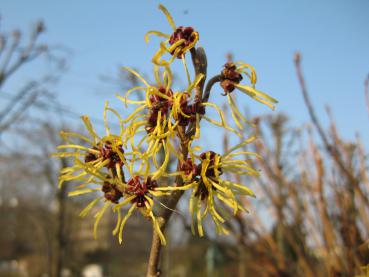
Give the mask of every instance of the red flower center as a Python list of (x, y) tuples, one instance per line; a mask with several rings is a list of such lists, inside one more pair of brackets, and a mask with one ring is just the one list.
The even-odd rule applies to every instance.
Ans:
[(152, 106), (149, 113), (146, 126), (146, 131), (149, 133), (153, 132), (157, 124), (160, 110), (161, 114), (160, 120), (161, 120), (167, 115), (169, 111), (172, 107), (173, 103), (172, 99), (173, 95), (173, 91), (171, 89), (167, 90), (163, 87), (162, 87), (158, 89), (160, 93), (161, 93), (169, 97), (170, 99), (165, 98), (154, 94), (150, 95), (149, 100)]
[[(195, 41), (196, 37), (196, 35), (194, 29), (191, 27), (187, 27), (179, 26), (171, 36), (169, 40), (169, 44), (172, 45), (180, 40), (184, 39), (184, 43), (180, 46), (184, 47), (188, 46)], [(182, 50), (179, 52), (177, 57), (180, 58), (184, 54)], [(173, 55), (175, 51), (174, 49), (171, 53)]]
[(201, 170), (197, 165), (193, 163), (191, 159), (190, 158), (186, 161), (181, 163), (180, 168), (181, 172), (182, 170), (188, 177), (192, 172), (192, 176), (198, 176), (200, 174)]
[[(215, 177), (215, 157), (220, 154), (216, 154), (216, 153), (212, 151), (207, 151), (209, 152), (204, 152), (200, 154), (200, 158), (203, 160), (205, 160), (206, 159), (208, 155), (207, 153), (209, 153), (210, 162), (208, 166), (208, 168), (205, 175), (208, 177)], [(219, 171), (219, 175), (221, 175), (223, 173), (221, 168), (219, 167), (216, 169)]]
[(118, 200), (123, 197), (123, 196), (122, 192), (117, 189), (116, 185), (111, 183), (107, 181), (105, 181), (102, 187), (102, 191), (104, 192), (104, 198), (116, 204), (120, 201)]
[(130, 202), (135, 203), (136, 203), (137, 207), (145, 207), (145, 203), (147, 200), (144, 196), (148, 197), (152, 198), (152, 197), (149, 192), (149, 190), (154, 190), (158, 185), (156, 181), (151, 179), (150, 177), (147, 178), (145, 182), (141, 182), (141, 178), (139, 176), (135, 176), (130, 179), (127, 184), (128, 188), (126, 189), (126, 193), (130, 195), (135, 195), (135, 198)]
[(236, 69), (237, 68), (235, 64), (231, 62), (227, 62), (224, 66), (224, 68), (221, 73), (221, 82), (220, 84), (226, 94), (232, 92), (235, 88), (235, 84), (239, 84), (242, 80), (243, 78), (241, 74), (242, 73), (237, 72)]
[[(107, 166), (108, 168), (112, 168), (115, 169), (115, 165), (117, 164), (121, 167), (124, 163), (117, 152), (113, 150), (112, 146), (110, 142), (106, 142), (101, 149), (101, 154), (103, 158), (103, 160), (105, 160), (109, 159), (110, 161)], [(124, 152), (122, 146), (118, 146), (118, 151), (123, 154)]]
[[(99, 154), (91, 153), (87, 153), (85, 156), (85, 161), (86, 163), (94, 161), (101, 157), (102, 157), (104, 161), (108, 159), (110, 160), (106, 167), (110, 169), (115, 169), (115, 165), (117, 164), (121, 167), (124, 163), (117, 152), (118, 151), (114, 151), (111, 142), (107, 141), (107, 142), (103, 143), (101, 147), (99, 144), (99, 148), (97, 147), (93, 147), (93, 149), (98, 151), (100, 152)], [(124, 154), (124, 151), (122, 146), (121, 145), (117, 147), (119, 152), (123, 154)]]

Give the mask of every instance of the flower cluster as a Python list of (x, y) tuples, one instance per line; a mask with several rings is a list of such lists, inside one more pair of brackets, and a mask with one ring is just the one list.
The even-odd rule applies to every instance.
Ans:
[[(144, 36), (147, 43), (150, 35), (154, 35), (165, 38), (166, 40), (160, 43), (160, 47), (152, 59), (153, 63), (162, 66), (166, 66), (173, 62), (175, 58), (181, 58), (185, 63), (185, 53), (194, 48), (199, 39), (199, 34), (191, 27), (182, 27), (184, 26), (177, 27), (173, 19), (170, 14), (167, 10), (163, 5), (159, 5), (159, 9), (164, 13), (170, 25), (173, 30), (173, 34), (167, 34), (157, 31), (150, 31)], [(172, 57), (167, 61), (161, 59), (165, 53), (169, 53)]]
[[(146, 42), (151, 34), (164, 39), (152, 59), (155, 82), (149, 82), (136, 71), (128, 67), (124, 68), (138, 78), (141, 84), (128, 90), (125, 94), (116, 96), (124, 106), (126, 112), (129, 105), (135, 107), (128, 116), (122, 117), (120, 113), (106, 104), (104, 109), (105, 135), (99, 136), (86, 115), (82, 117), (88, 135), (62, 131), (61, 135), (67, 143), (59, 146), (55, 156), (70, 159), (69, 165), (61, 170), (59, 185), (69, 181), (78, 184), (68, 195), (75, 196), (92, 193), (100, 195), (89, 203), (80, 214), (84, 218), (90, 211), (100, 207), (95, 214), (94, 234), (96, 238), (97, 227), (104, 213), (110, 208), (117, 216), (117, 222), (112, 234), (117, 235), (120, 243), (123, 239), (123, 228), (135, 210), (152, 222), (153, 228), (164, 245), (165, 239), (156, 207), (172, 197), (174, 191), (191, 191), (188, 207), (192, 218), (193, 233), (197, 232), (201, 237), (204, 233), (202, 221), (209, 215), (216, 227), (218, 233), (228, 233), (224, 225), (226, 218), (223, 207), (227, 206), (235, 214), (239, 211), (244, 211), (239, 198), (245, 195), (254, 196), (253, 192), (244, 185), (228, 180), (233, 175), (259, 175), (243, 157), (256, 154), (245, 151), (245, 147), (255, 139), (254, 137), (244, 140), (222, 155), (210, 150), (200, 153), (200, 146), (193, 146), (201, 138), (200, 127), (201, 120), (207, 121), (214, 125), (241, 137), (240, 132), (247, 121), (236, 106), (232, 95), (236, 89), (271, 108), (278, 101), (255, 88), (256, 82), (256, 74), (253, 67), (244, 63), (226, 63), (217, 80), (222, 88), (230, 106), (235, 127), (228, 123), (222, 111), (216, 104), (209, 101), (209, 96), (203, 96), (205, 87), (210, 91), (209, 85), (205, 86), (206, 70), (202, 68), (206, 61), (196, 65), (196, 60), (201, 62), (203, 50), (195, 47), (200, 37), (193, 27), (176, 26), (171, 16), (164, 6), (160, 5), (159, 9), (164, 13), (173, 31), (170, 35), (157, 31), (150, 31), (145, 35)], [(173, 74), (170, 66), (177, 58), (182, 60), (189, 85), (183, 90), (176, 90), (173, 86)], [(119, 122), (120, 130), (114, 134), (109, 126), (108, 115), (116, 117)], [(195, 69), (195, 76), (191, 77), (186, 62), (186, 55), (190, 51)], [(177, 171), (171, 171), (169, 166), (174, 157), (178, 162)], [(137, 100), (130, 95), (140, 91), (144, 93), (144, 99)], [(219, 119), (207, 115), (207, 108), (213, 108)], [(244, 75), (249, 79), (251, 85), (241, 85)], [(166, 61), (165, 55), (171, 56)]]

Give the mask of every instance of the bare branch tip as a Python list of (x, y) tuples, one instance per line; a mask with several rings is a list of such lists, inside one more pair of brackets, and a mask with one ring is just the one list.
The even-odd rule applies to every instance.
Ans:
[(300, 52), (295, 52), (294, 57), (294, 61), (296, 65), (299, 65), (301, 61), (301, 56)]

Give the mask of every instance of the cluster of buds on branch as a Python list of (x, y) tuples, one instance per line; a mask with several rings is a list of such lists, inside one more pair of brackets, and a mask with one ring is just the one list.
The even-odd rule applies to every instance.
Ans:
[[(240, 137), (240, 132), (248, 122), (237, 107), (233, 96), (235, 89), (272, 108), (277, 101), (273, 98), (255, 88), (256, 82), (256, 73), (253, 67), (242, 62), (226, 63), (223, 70), (206, 83), (206, 60), (205, 51), (200, 47), (196, 47), (199, 40), (199, 33), (192, 27), (177, 27), (165, 6), (159, 5), (160, 10), (164, 13), (173, 31), (170, 35), (157, 31), (149, 31), (145, 36), (146, 42), (152, 34), (164, 39), (152, 59), (155, 82), (150, 84), (136, 70), (126, 67), (124, 68), (137, 77), (142, 84), (128, 90), (125, 94), (117, 96), (125, 107), (131, 106), (136, 107), (126, 118), (106, 103), (104, 111), (105, 135), (99, 136), (86, 115), (82, 119), (89, 135), (66, 132), (60, 133), (67, 143), (58, 147), (59, 152), (54, 155), (61, 157), (70, 157), (73, 161), (72, 165), (61, 170), (59, 186), (68, 181), (78, 182), (78, 186), (68, 195), (73, 196), (91, 193), (100, 193), (99, 197), (95, 199), (81, 212), (81, 216), (85, 216), (100, 202), (104, 203), (95, 215), (94, 234), (96, 238), (97, 227), (104, 213), (110, 208), (117, 216), (116, 226), (112, 233), (122, 242), (124, 225), (133, 212), (137, 210), (152, 222), (154, 231), (159, 237), (162, 244), (166, 243), (156, 208), (163, 201), (169, 200), (180, 192), (190, 191), (189, 210), (192, 217), (192, 231), (203, 237), (204, 233), (202, 221), (208, 216), (212, 219), (218, 233), (228, 234), (228, 230), (224, 226), (226, 216), (222, 206), (227, 206), (235, 213), (245, 210), (240, 201), (241, 196), (254, 196), (253, 192), (245, 186), (224, 178), (236, 175), (256, 175), (260, 174), (246, 161), (245, 156), (259, 156), (245, 150), (245, 146), (253, 141), (254, 137), (244, 140), (222, 155), (211, 151), (200, 152), (200, 146), (192, 146), (200, 142), (201, 134), (200, 121), (205, 120)], [(211, 89), (215, 83), (219, 83), (230, 106), (233, 123), (228, 123), (222, 111), (216, 104), (209, 101)], [(184, 91), (176, 91), (173, 87), (173, 76), (170, 65), (178, 60), (182, 61), (188, 84)], [(116, 117), (120, 124), (120, 132), (114, 135), (109, 126), (108, 115)], [(196, 76), (191, 76), (187, 66), (187, 58), (190, 53)], [(144, 92), (145, 98), (141, 100), (131, 99), (132, 94), (139, 91)], [(177, 159), (178, 165), (175, 171), (170, 171), (169, 162), (172, 158)], [(214, 109), (217, 118), (207, 116), (207, 109)], [(250, 85), (240, 83), (244, 77), (250, 81)], [(122, 215), (128, 206), (128, 211)]]

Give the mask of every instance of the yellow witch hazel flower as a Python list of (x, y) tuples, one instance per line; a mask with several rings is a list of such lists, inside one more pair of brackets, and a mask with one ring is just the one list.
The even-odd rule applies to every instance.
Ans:
[[(173, 75), (169, 67), (165, 67), (161, 77), (159, 66), (154, 66), (154, 73), (156, 81), (156, 85), (151, 85), (137, 72), (129, 68), (124, 68), (136, 76), (145, 86), (137, 86), (127, 91), (124, 97), (116, 95), (125, 105), (129, 104), (138, 105), (138, 107), (122, 122), (127, 124), (125, 134), (123, 141), (125, 145), (130, 141), (132, 149), (138, 152), (145, 142), (149, 144), (143, 155), (146, 157), (152, 156), (155, 164), (156, 156), (163, 146), (167, 157), (165, 158), (169, 158), (169, 150), (174, 149), (169, 140), (176, 135), (176, 126), (186, 126), (195, 116), (189, 103), (194, 88), (202, 79), (203, 75), (198, 75), (192, 83), (190, 83), (184, 92), (173, 92), (171, 88)], [(145, 100), (140, 101), (128, 99), (128, 96), (135, 91), (145, 91)], [(134, 139), (136, 135), (143, 132), (147, 132), (136, 145)]]
[[(247, 124), (247, 120), (244, 117), (240, 112), (236, 105), (234, 100), (231, 94), (236, 88), (250, 97), (274, 110), (274, 104), (279, 102), (265, 93), (255, 89), (257, 78), (256, 72), (253, 66), (242, 62), (227, 62), (224, 67), (220, 75), (220, 84), (224, 91), (224, 96), (227, 96), (228, 102), (231, 108), (232, 116), (237, 126), (241, 129), (243, 129), (242, 122)], [(240, 83), (243, 79), (242, 74), (243, 74), (251, 81), (251, 86), (245, 85), (241, 85)]]
[[(171, 107), (173, 104), (173, 93), (171, 89), (172, 79), (172, 74), (169, 68), (163, 73), (163, 79), (160, 78), (159, 73), (159, 69), (155, 66), (155, 73), (157, 84), (156, 86), (150, 85), (139, 73), (128, 67), (124, 68), (140, 79), (145, 86), (137, 86), (127, 91), (124, 97), (117, 95), (118, 100), (119, 98), (128, 108), (128, 104), (139, 105), (124, 121), (127, 125), (123, 141), (125, 145), (129, 142), (131, 143), (131, 147), (138, 150), (144, 142), (150, 142), (154, 145), (159, 145), (160, 142), (167, 137), (174, 136), (175, 132), (174, 130), (176, 126), (169, 118), (171, 117)], [(140, 101), (128, 99), (128, 96), (135, 91), (145, 91), (145, 100)], [(136, 135), (145, 131), (146, 133), (137, 145), (135, 144), (134, 139)], [(156, 152), (154, 148), (144, 152), (151, 154), (152, 152)]]
[[(154, 214), (153, 209), (155, 205), (154, 197), (158, 197), (168, 195), (168, 193), (155, 190), (158, 186), (158, 182), (150, 176), (146, 175), (148, 171), (146, 173), (142, 172), (134, 172), (131, 177), (127, 182), (123, 182), (117, 175), (113, 179), (108, 175), (102, 180), (95, 178), (89, 182), (91, 184), (98, 185), (98, 188), (78, 189), (70, 192), (68, 196), (77, 196), (84, 194), (102, 191), (103, 195), (93, 200), (81, 211), (80, 216), (85, 217), (98, 203), (103, 201), (104, 204), (95, 215), (94, 232), (94, 236), (96, 239), (98, 226), (102, 217), (109, 207), (116, 213), (118, 218), (117, 221), (116, 226), (113, 231), (113, 235), (118, 235), (119, 243), (122, 243), (123, 239), (123, 230), (126, 223), (136, 209), (143, 215), (151, 220), (155, 231), (156, 231), (160, 238), (162, 244), (165, 245), (166, 241), (160, 227), (160, 223)], [(122, 217), (122, 210), (129, 205), (129, 208), (124, 217)]]
[(240, 175), (251, 175), (258, 176), (259, 172), (254, 169), (248, 162), (239, 158), (234, 158), (247, 155), (259, 156), (255, 153), (246, 151), (235, 151), (254, 141), (256, 137), (252, 137), (237, 145), (222, 155), (209, 151), (196, 155), (190, 148), (190, 158), (182, 162), (180, 168), (183, 180), (187, 181), (185, 185), (175, 187), (157, 188), (161, 191), (192, 190), (189, 205), (190, 213), (193, 219), (192, 230), (194, 234), (195, 230), (194, 226), (196, 222), (198, 234), (203, 237), (204, 233), (202, 223), (203, 219), (209, 214), (214, 222), (218, 233), (228, 234), (228, 230), (221, 224), (226, 221), (219, 211), (218, 202), (227, 206), (232, 209), (235, 215), (239, 211), (246, 211), (236, 197), (244, 195), (255, 197), (253, 191), (246, 186), (231, 181), (225, 180), (221, 177), (224, 173), (228, 173)]
[(126, 160), (125, 156), (132, 153), (124, 153), (122, 141), (123, 127), (122, 127), (119, 135), (112, 134), (108, 125), (107, 118), (107, 112), (110, 111), (122, 121), (118, 113), (114, 110), (108, 107), (108, 103), (106, 103), (104, 111), (104, 118), (106, 135), (102, 137), (98, 136), (91, 123), (88, 116), (82, 116), (82, 119), (90, 137), (76, 133), (63, 131), (60, 133), (66, 144), (56, 147), (60, 150), (64, 150), (69, 149), (69, 151), (63, 151), (53, 154), (54, 156), (63, 157), (74, 157), (74, 163), (72, 166), (62, 169), (59, 179), (59, 187), (63, 182), (77, 180), (84, 181), (84, 184), (88, 185), (91, 180), (96, 177), (102, 180), (105, 178), (101, 172), (103, 168), (115, 175), (121, 176), (122, 172), (122, 167)]
[[(111, 207), (115, 208), (121, 199), (123, 199), (124, 188), (125, 186), (121, 178), (117, 176), (113, 177), (109, 174), (100, 176), (98, 175), (96, 176), (92, 175), (93, 178), (88, 181), (89, 188), (84, 188), (88, 185), (84, 182), (83, 187), (81, 190), (81, 186), (77, 186), (76, 189), (71, 191), (68, 195), (71, 197), (90, 194), (93, 193), (95, 197), (96, 192), (102, 192), (103, 196), (99, 196), (91, 201), (80, 213), (80, 217), (86, 217), (90, 211), (100, 203), (102, 202), (103, 206), (94, 214), (95, 219), (94, 228), (93, 228), (95, 240), (97, 236), (97, 229), (100, 221), (107, 210)], [(113, 231), (114, 235), (117, 231)], [(96, 187), (90, 187), (92, 186), (98, 186)]]
[[(141, 161), (137, 169), (135, 170), (134, 160), (125, 165), (130, 176), (127, 182), (121, 183), (117, 187), (112, 183), (108, 185), (105, 181), (106, 188), (102, 187), (105, 194), (105, 198), (111, 201), (108, 197), (107, 193), (111, 193), (115, 196), (114, 191), (112, 191), (111, 186), (114, 188), (119, 188), (120, 193), (117, 197), (122, 198), (122, 202), (115, 202), (113, 209), (118, 215), (116, 226), (113, 231), (113, 235), (118, 235), (119, 244), (123, 242), (123, 230), (126, 223), (136, 209), (153, 223), (153, 228), (160, 238), (161, 244), (166, 245), (166, 240), (161, 229), (160, 222), (154, 214), (154, 207), (158, 204), (164, 205), (155, 199), (158, 197), (170, 195), (170, 193), (159, 190), (159, 185), (157, 179), (160, 177), (168, 177), (177, 175), (179, 173), (163, 174), (159, 175), (158, 172), (150, 172), (150, 163), (146, 160)], [(122, 209), (129, 206), (126, 216), (122, 217)], [(167, 187), (160, 187), (161, 189), (165, 189)]]
[(107, 113), (110, 112), (117, 116), (122, 124), (122, 119), (116, 111), (108, 107), (108, 103), (106, 103), (104, 111), (104, 118), (106, 135), (101, 137), (97, 134), (87, 116), (81, 116), (90, 137), (81, 134), (70, 132), (61, 132), (61, 136), (67, 143), (58, 147), (59, 152), (52, 155), (65, 158), (73, 158), (73, 165), (62, 168), (59, 180), (59, 186), (68, 181), (78, 182), (76, 188), (69, 193), (69, 196), (79, 196), (102, 191), (103, 195), (90, 202), (84, 210), (80, 214), (81, 217), (86, 216), (91, 209), (100, 202), (105, 201), (104, 205), (95, 215), (94, 236), (96, 237), (97, 228), (102, 216), (111, 205), (117, 204), (122, 197), (122, 193), (124, 184), (124, 178), (123, 165), (126, 164), (126, 157), (133, 153), (124, 153), (122, 141), (123, 125), (119, 135), (112, 134), (107, 121)]
[[(106, 211), (111, 207), (118, 215), (117, 225), (113, 231), (114, 236), (118, 234), (119, 241), (121, 244), (124, 225), (135, 209), (137, 209), (146, 217), (152, 221), (154, 229), (158, 234), (162, 244), (166, 243), (164, 236), (160, 229), (160, 225), (153, 212), (154, 202), (154, 197), (168, 195), (168, 193), (155, 190), (158, 185), (156, 179), (160, 177), (175, 176), (175, 173), (167, 174), (160, 169), (150, 173), (150, 163), (148, 160), (140, 159), (138, 153), (129, 153), (130, 159), (126, 159), (122, 144), (122, 130), (120, 135), (112, 135), (106, 121), (106, 136), (100, 138), (96, 133), (88, 117), (83, 115), (82, 119), (92, 139), (78, 133), (64, 132), (60, 133), (67, 143), (58, 147), (59, 150), (69, 149), (73, 149), (73, 152), (68, 152), (62, 151), (53, 155), (60, 157), (74, 157), (74, 165), (61, 169), (60, 186), (63, 182), (70, 181), (74, 181), (79, 183), (69, 194), (71, 197), (90, 194), (102, 191), (102, 195), (94, 199), (81, 211), (80, 216), (84, 217), (99, 203), (103, 202), (102, 207), (95, 213), (94, 236), (96, 239), (98, 225)], [(105, 122), (107, 111), (111, 111), (120, 118), (116, 111), (111, 109), (106, 104), (104, 115)], [(121, 213), (122, 208), (131, 205), (126, 215), (122, 218)], [(73, 142), (73, 139), (78, 139), (80, 143), (90, 144), (90, 146), (83, 146)], [(123, 168), (126, 167), (126, 174), (129, 174), (130, 178), (126, 183), (126, 177)], [(134, 163), (138, 163), (138, 170), (134, 171), (135, 167)]]
[[(115, 205), (114, 210), (118, 212), (118, 219), (116, 227), (113, 232), (114, 235), (118, 233), (119, 242), (122, 243), (123, 239), (123, 229), (127, 221), (134, 211), (134, 210), (138, 210), (146, 217), (150, 218), (152, 222), (154, 230), (156, 231), (159, 237), (162, 244), (165, 245), (166, 241), (161, 229), (159, 220), (155, 216), (153, 212), (154, 205), (154, 197), (168, 195), (168, 193), (157, 191), (158, 185), (157, 181), (150, 176), (143, 177), (137, 174), (133, 174), (125, 185), (124, 193), (124, 201)], [(121, 214), (121, 208), (126, 206), (130, 205), (127, 214), (122, 219)]]
[[(154, 228), (160, 237), (162, 244), (165, 244), (165, 239), (160, 229), (160, 225), (154, 214), (153, 209), (156, 203), (157, 203), (165, 207), (160, 201), (154, 201), (156, 197), (167, 196), (171, 193), (161, 190), (166, 190), (167, 187), (159, 186), (160, 182), (159, 180), (180, 175), (180, 172), (162, 172), (162, 168), (152, 171), (151, 170), (152, 165), (148, 159), (135, 160), (131, 159), (129, 163), (125, 165), (130, 177), (124, 185), (124, 190), (123, 194), (125, 198), (124, 201), (116, 205), (115, 210), (126, 205), (130, 202), (132, 211), (127, 213), (127, 220), (133, 210), (137, 208), (143, 215), (151, 219), (153, 224)], [(125, 223), (124, 218), (120, 225), (119, 234), (119, 241), (121, 242), (122, 231)]]
[[(173, 30), (173, 34), (167, 34), (157, 31), (150, 31), (146, 33), (145, 37), (145, 41), (148, 42), (150, 35), (157, 35), (155, 36), (166, 38), (166, 40), (160, 43), (160, 47), (154, 56), (152, 60), (154, 64), (162, 66), (166, 66), (173, 62), (175, 58), (181, 58), (183, 61), (185, 54), (195, 46), (199, 39), (199, 34), (191, 27), (176, 26), (172, 17), (168, 11), (163, 5), (159, 5), (159, 9), (164, 13), (170, 25)], [(173, 56), (167, 61), (161, 59), (166, 52)]]

